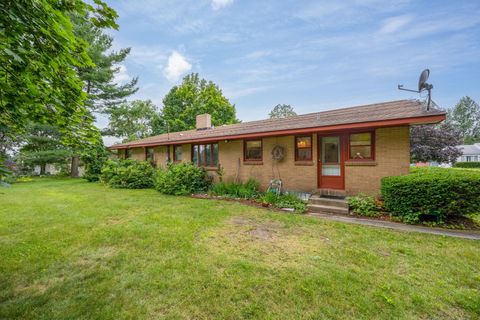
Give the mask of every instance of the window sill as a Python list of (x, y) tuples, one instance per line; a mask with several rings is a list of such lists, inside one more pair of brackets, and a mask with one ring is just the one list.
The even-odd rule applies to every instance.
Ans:
[(376, 166), (377, 164), (377, 162), (373, 160), (351, 160), (345, 162), (345, 166)]
[(216, 166), (202, 166), (201, 168), (205, 169), (207, 171), (217, 171), (218, 169), (218, 167)]
[(263, 165), (263, 161), (243, 161), (243, 165)]
[(295, 165), (298, 166), (313, 166), (314, 164), (314, 162), (312, 161), (295, 161)]

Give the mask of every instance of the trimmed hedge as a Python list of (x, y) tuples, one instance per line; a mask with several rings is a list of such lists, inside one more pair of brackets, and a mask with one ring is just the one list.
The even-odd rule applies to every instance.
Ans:
[(103, 167), (100, 176), (101, 181), (114, 188), (142, 189), (147, 188), (152, 188), (154, 185), (154, 174), (155, 170), (150, 163), (143, 161), (142, 162), (129, 159), (124, 160), (108, 160)]
[(194, 165), (191, 163), (180, 163), (178, 164), (170, 163), (166, 169), (159, 169), (157, 172), (155, 182), (155, 189), (165, 194), (174, 195), (185, 195), (192, 194), (197, 192), (206, 191), (211, 184), (212, 179), (208, 175), (205, 169)]
[(458, 162), (453, 165), (453, 166), (457, 168), (479, 168), (480, 170), (480, 162)]
[(381, 193), (384, 200), (384, 206), (392, 215), (397, 217), (404, 222), (413, 223), (417, 222), (428, 216), (432, 216), (441, 221), (457, 216), (480, 212), (480, 172), (468, 170), (435, 168), (428, 168), (423, 170), (415, 170), (413, 174), (402, 176), (386, 177), (382, 179), (381, 188)]

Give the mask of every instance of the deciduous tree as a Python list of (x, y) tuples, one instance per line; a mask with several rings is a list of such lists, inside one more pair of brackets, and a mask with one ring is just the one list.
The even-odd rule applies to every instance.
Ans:
[(270, 119), (279, 118), (284, 118), (297, 115), (292, 106), (288, 104), (277, 104), (272, 110), (269, 114)]
[(109, 113), (109, 123), (108, 128), (104, 129), (102, 133), (105, 135), (109, 135), (124, 138), (124, 142), (147, 137), (153, 134), (159, 125), (160, 117), (155, 105), (149, 100), (144, 101), (140, 100), (136, 100), (131, 102), (123, 104), (115, 108), (112, 108)]
[(82, 117), (87, 111), (84, 105), (85, 96), (82, 91), (83, 84), (76, 70), (93, 65), (87, 53), (87, 43), (74, 35), (69, 16), (73, 14), (84, 15), (89, 13), (91, 22), (100, 27), (116, 27), (114, 20), (118, 15), (101, 0), (94, 0), (94, 6), (79, 0), (64, 1), (54, 0), (27, 0), (23, 1), (5, 0), (0, 2), (0, 126), (5, 126), (17, 133), (22, 131), (30, 122), (51, 124), (65, 130), (70, 124), (82, 122)]
[(2, 131), (2, 135), (7, 135), (11, 138), (22, 134), (30, 123), (48, 123), (63, 132), (70, 132), (80, 127), (85, 131), (85, 123), (94, 124), (86, 119), (89, 115), (84, 103), (87, 96), (83, 91), (83, 82), (77, 70), (94, 66), (87, 52), (88, 44), (74, 34), (70, 17), (73, 15), (88, 16), (91, 23), (100, 28), (117, 28), (115, 22), (116, 12), (100, 0), (87, 1), (75, 0), (66, 1), (54, 0), (2, 0), (0, 4), (0, 128), (9, 128)]
[(172, 88), (163, 100), (163, 108), (161, 112), (161, 123), (160, 132), (166, 132), (167, 128), (172, 132), (187, 130), (195, 128), (196, 122), (196, 116), (200, 114), (209, 113), (212, 118), (212, 125), (217, 126), (228, 124), (237, 123), (235, 106), (231, 104), (227, 98), (223, 96), (221, 89), (211, 81), (200, 78), (198, 74), (193, 73), (185, 76), (181, 85)]
[(466, 97), (461, 98), (459, 102), (453, 108), (448, 111), (448, 115), (447, 119), (449, 123), (460, 131), (463, 138), (463, 142), (466, 144), (472, 144), (476, 142), (480, 142), (480, 108), (479, 104), (469, 97), (465, 96)]
[(456, 146), (461, 144), (462, 139), (459, 131), (447, 123), (443, 123), (439, 125), (426, 125), (412, 126), (410, 132), (411, 154), (411, 158), (413, 162), (421, 162), (436, 161), (441, 163), (444, 162), (454, 162), (462, 154)]

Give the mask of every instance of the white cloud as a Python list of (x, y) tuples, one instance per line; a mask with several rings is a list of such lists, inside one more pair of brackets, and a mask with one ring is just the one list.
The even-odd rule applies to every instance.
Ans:
[(191, 70), (192, 66), (181, 54), (174, 50), (170, 56), (169, 56), (166, 68), (164, 70), (164, 74), (167, 79), (172, 82), (176, 81), (184, 74)]
[(404, 27), (411, 21), (412, 21), (412, 16), (410, 15), (399, 15), (401, 16), (392, 17), (384, 20), (382, 26), (380, 30), (381, 33), (386, 34), (393, 33), (399, 30)]
[(231, 99), (234, 99), (254, 94), (265, 91), (271, 88), (271, 86), (259, 86), (257, 87), (237, 88), (225, 88), (225, 96), (226, 96)]
[(116, 83), (124, 83), (130, 80), (131, 78), (129, 74), (128, 73), (126, 66), (122, 64), (120, 64), (116, 66), (118, 68), (118, 72), (114, 75), (114, 80), (112, 80)]
[(214, 10), (218, 10), (230, 5), (233, 4), (234, 0), (212, 0), (211, 5)]
[(134, 45), (129, 56), (129, 61), (141, 66), (151, 68), (152, 65), (158, 66), (164, 64), (167, 57), (166, 51), (168, 51), (166, 47), (155, 45)]
[(253, 59), (253, 60), (268, 56), (272, 54), (273, 53), (269, 50), (260, 50), (252, 52), (245, 57), (248, 59)]

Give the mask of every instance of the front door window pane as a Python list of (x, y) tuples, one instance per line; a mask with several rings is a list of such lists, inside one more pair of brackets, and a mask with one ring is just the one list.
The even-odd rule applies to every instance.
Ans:
[(340, 137), (323, 137), (322, 140), (322, 144), (321, 148), (322, 154), (322, 176), (341, 176), (341, 170), (339, 162), (340, 162)]
[(339, 141), (339, 137), (324, 137), (326, 138), (322, 138), (322, 162), (325, 163), (339, 163), (340, 154)]

